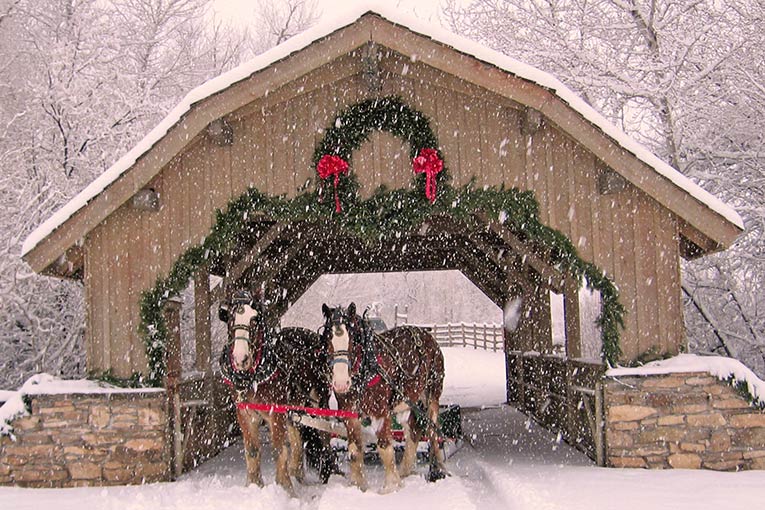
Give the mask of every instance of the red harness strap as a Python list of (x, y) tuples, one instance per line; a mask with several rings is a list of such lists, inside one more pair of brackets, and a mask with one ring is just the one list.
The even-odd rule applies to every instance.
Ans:
[(265, 404), (249, 402), (240, 402), (236, 404), (238, 409), (248, 409), (272, 413), (286, 413), (290, 411), (300, 411), (313, 416), (347, 418), (359, 418), (358, 413), (348, 411), (290, 405), (274, 404)]

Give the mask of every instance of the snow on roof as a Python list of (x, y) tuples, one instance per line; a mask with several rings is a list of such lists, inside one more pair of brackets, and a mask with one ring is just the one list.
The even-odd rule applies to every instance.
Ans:
[(359, 1), (346, 10), (337, 12), (333, 17), (290, 39), (276, 47), (194, 89), (152, 130), (133, 148), (30, 234), (23, 243), (22, 255), (26, 254), (129, 169), (176, 125), (195, 103), (219, 92), (320, 39), (355, 22), (364, 14), (372, 12), (390, 21), (455, 49), (550, 90), (616, 142), (652, 168), (730, 222), (743, 229), (743, 221), (737, 212), (667, 164), (615, 126), (556, 78), (549, 74), (440, 27), (400, 12), (385, 3), (374, 1)]
[(739, 361), (735, 359), (717, 356), (703, 356), (692, 354), (681, 354), (675, 357), (664, 360), (660, 360), (649, 363), (641, 367), (631, 368), (611, 368), (605, 374), (612, 377), (627, 376), (640, 376), (695, 372), (706, 372), (724, 381), (732, 378), (737, 381), (746, 383), (749, 392), (754, 399), (754, 404), (765, 405), (765, 382), (758, 378), (756, 374)]
[(64, 380), (45, 373), (32, 375), (16, 392), (4, 392), (5, 402), (0, 408), (0, 435), (9, 435), (13, 438), (11, 422), (15, 419), (28, 413), (23, 400), (24, 395), (63, 394), (80, 394), (133, 393), (159, 392), (165, 390), (158, 388), (140, 388), (134, 389), (117, 387), (103, 382), (88, 380)]

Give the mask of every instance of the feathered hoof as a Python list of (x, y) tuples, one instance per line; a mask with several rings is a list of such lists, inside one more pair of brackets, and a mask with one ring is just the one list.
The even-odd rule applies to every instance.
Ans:
[(425, 479), (429, 482), (435, 482), (442, 479), (446, 478), (450, 474), (442, 469), (430, 469)]
[(332, 475), (338, 475), (342, 477), (346, 477), (347, 476), (345, 472), (338, 468), (333, 469), (321, 469), (319, 472), (319, 478), (322, 484), (327, 484), (329, 480)]
[(401, 488), (402, 484), (400, 480), (392, 482), (389, 483), (385, 483), (383, 487), (380, 492), (380, 494), (389, 494), (394, 492)]
[(400, 469), (399, 471), (399, 475), (401, 479), (403, 479), (413, 475), (414, 473), (414, 469)]
[(367, 480), (359, 481), (353, 481), (352, 479), (351, 484), (356, 487), (362, 492), (366, 492), (368, 489), (368, 485), (366, 481)]
[(264, 488), (264, 484), (262, 479), (254, 478), (248, 478), (247, 483), (246, 481), (246, 486), (256, 486), (260, 488)]

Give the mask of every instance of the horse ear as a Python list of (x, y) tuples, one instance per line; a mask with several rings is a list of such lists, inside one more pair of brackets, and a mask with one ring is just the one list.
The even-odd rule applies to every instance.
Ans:
[(218, 317), (220, 321), (227, 323), (229, 319), (229, 313), (227, 308), (223, 307), (219, 307), (218, 313)]
[(322, 304), (322, 312), (326, 319), (327, 317), (327, 319), (331, 318), (331, 312), (329, 308), (326, 304)]
[(351, 316), (355, 316), (356, 314), (356, 306), (354, 302), (351, 302), (348, 308), (348, 314)]

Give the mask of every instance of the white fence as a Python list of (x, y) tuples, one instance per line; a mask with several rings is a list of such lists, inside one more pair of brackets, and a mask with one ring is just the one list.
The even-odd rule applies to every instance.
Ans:
[(504, 342), (503, 327), (499, 324), (473, 324), (460, 323), (456, 324), (420, 325), (422, 327), (429, 328), (432, 333), (441, 347), (456, 346), (472, 347), (476, 349), (490, 350), (495, 352), (503, 350)]

